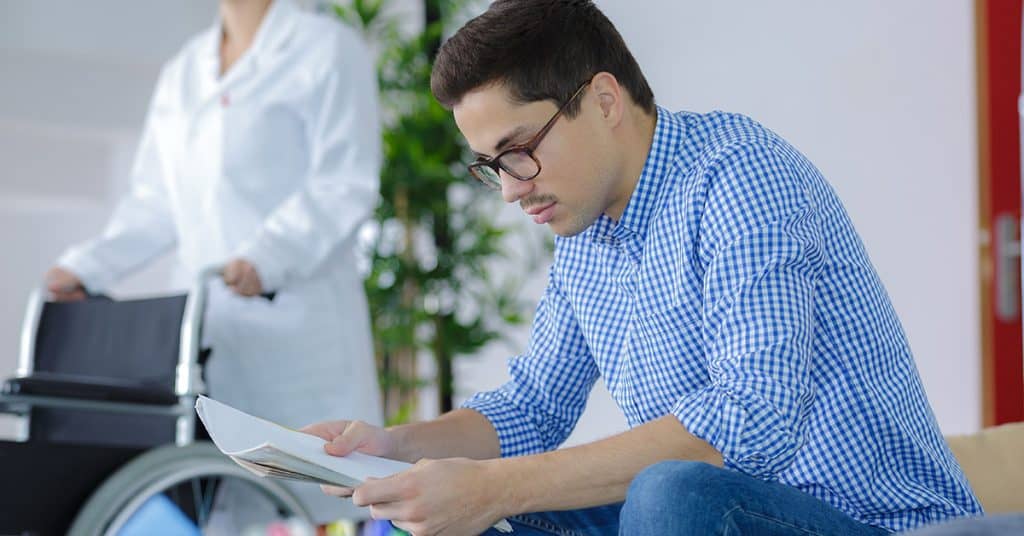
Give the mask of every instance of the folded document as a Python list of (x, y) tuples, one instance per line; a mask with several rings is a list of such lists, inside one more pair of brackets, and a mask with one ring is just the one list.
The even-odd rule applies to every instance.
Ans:
[[(325, 441), (318, 437), (289, 429), (272, 422), (261, 419), (201, 395), (196, 402), (196, 410), (216, 446), (239, 465), (260, 476), (348, 487), (356, 487), (369, 478), (384, 478), (405, 470), (412, 465), (407, 463), (355, 452), (343, 457), (329, 455), (324, 450)], [(494, 527), (504, 532), (511, 532), (511, 526), (504, 519)]]

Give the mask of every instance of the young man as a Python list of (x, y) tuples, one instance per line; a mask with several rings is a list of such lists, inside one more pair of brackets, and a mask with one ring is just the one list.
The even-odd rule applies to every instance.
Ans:
[[(880, 534), (981, 512), (979, 505), (938, 430), (894, 310), (840, 201), (813, 165), (780, 137), (745, 117), (729, 114), (671, 113), (656, 106), (645, 78), (615, 28), (589, 0), (500, 0), (443, 44), (431, 80), (436, 98), (453, 110), (458, 126), (478, 158), (469, 170), (558, 235), (548, 288), (537, 309), (529, 348), (510, 362), (511, 381), (495, 391), (477, 394), (462, 407), (433, 421), (385, 429), (343, 420), (306, 429), (328, 440), (327, 452), (341, 456), (354, 450), (416, 462), (415, 468), (390, 478), (371, 481), (354, 490), (353, 501), (416, 535), (481, 533), (501, 518), (509, 518), (518, 534)], [(555, 451), (577, 423), (592, 385), (600, 376), (630, 422), (630, 431), (590, 444)]]

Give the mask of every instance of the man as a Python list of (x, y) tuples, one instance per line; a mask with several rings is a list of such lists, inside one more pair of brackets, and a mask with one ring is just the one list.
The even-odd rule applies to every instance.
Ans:
[[(518, 534), (879, 534), (980, 512), (979, 505), (938, 430), (896, 315), (839, 200), (813, 165), (778, 136), (745, 117), (728, 114), (671, 113), (656, 106), (644, 76), (614, 27), (589, 0), (498, 0), (444, 44), (436, 60), (431, 87), (441, 103), (453, 110), (456, 122), (479, 160), (469, 165), (473, 174), (558, 235), (547, 291), (538, 306), (528, 349), (510, 362), (511, 381), (495, 391), (477, 394), (464, 407), (429, 422), (383, 429), (345, 420), (306, 429), (328, 440), (327, 452), (340, 456), (355, 450), (419, 463), (413, 469), (387, 479), (370, 481), (354, 490), (353, 501), (414, 534), (479, 534), (500, 518), (509, 518)], [(582, 412), (590, 388), (600, 376), (630, 422), (630, 431), (593, 443), (557, 451)], [(327, 489), (341, 496), (353, 490)]]

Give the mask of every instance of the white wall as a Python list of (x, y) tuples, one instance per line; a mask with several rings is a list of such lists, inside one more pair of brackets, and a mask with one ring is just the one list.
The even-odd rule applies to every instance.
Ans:
[[(930, 0), (831, 2), (804, 0), (747, 1), (743, 0), (659, 1), (596, 0), (620, 31), (644, 70), (662, 107), (702, 112), (717, 109), (746, 113), (787, 138), (814, 161), (841, 195), (899, 312), (938, 420), (945, 433), (975, 431), (980, 425), (979, 325), (976, 258), (977, 178), (973, 8), (969, 0)], [(621, 429), (623, 421), (606, 393), (599, 389), (570, 443), (595, 438)], [(499, 385), (505, 376), (502, 352), (496, 351), (481, 360), (463, 362), (463, 386)], [(535, 283), (530, 289), (536, 297), (543, 285)]]

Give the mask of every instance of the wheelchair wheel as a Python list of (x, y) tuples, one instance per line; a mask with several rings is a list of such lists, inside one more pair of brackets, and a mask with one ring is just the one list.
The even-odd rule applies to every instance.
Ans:
[(213, 508), (213, 495), (229, 481), (235, 486), (244, 485), (267, 503), (281, 519), (298, 519), (312, 524), (309, 514), (295, 496), (277, 481), (253, 475), (220, 452), (212, 443), (199, 442), (181, 447), (172, 445), (156, 448), (137, 457), (110, 476), (89, 498), (79, 511), (69, 531), (70, 536), (118, 535), (136, 512), (150, 500), (162, 495), (178, 507), (201, 530), (205, 529)]

